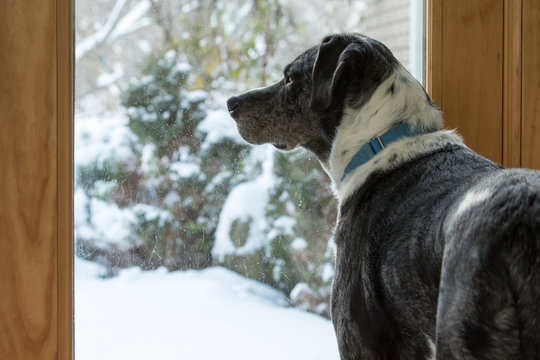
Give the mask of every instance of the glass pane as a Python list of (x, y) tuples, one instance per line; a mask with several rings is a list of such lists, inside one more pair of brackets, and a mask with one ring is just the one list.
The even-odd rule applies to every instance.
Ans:
[(336, 215), (336, 201), (329, 190), (329, 179), (313, 155), (306, 151), (279, 152), (271, 146), (250, 146), (241, 139), (224, 103), (229, 96), (280, 80), (284, 66), (327, 34), (337, 32), (362, 32), (384, 42), (417, 78), (423, 79), (423, 3), (418, 0), (316, 0), (311, 2), (288, 0), (107, 0), (77, 1), (76, 6), (75, 224), (75, 339), (76, 359), (334, 359), (338, 358), (336, 342), (329, 316), (329, 300), (333, 271), (333, 248), (330, 238)]

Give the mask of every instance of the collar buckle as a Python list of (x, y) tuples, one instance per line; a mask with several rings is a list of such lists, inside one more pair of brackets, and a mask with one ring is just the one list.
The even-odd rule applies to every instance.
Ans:
[[(385, 146), (380, 136), (377, 135), (370, 140), (369, 143), (374, 153), (376, 154), (383, 150), (385, 147)], [(374, 141), (377, 140), (377, 142)]]

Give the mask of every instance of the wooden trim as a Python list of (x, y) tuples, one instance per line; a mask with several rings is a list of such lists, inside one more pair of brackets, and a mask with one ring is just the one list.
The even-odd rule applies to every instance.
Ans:
[(428, 55), (428, 89), (434, 101), (442, 109), (445, 126), (451, 129), (457, 129), (469, 147), (496, 162), (502, 162), (503, 84), (503, 0), (428, 0)]
[(504, 0), (504, 12), (503, 81), (503, 166), (508, 167), (521, 167), (521, 99), (522, 75), (521, 71), (522, 55), (522, 0)]
[(439, 106), (442, 106), (442, 55), (442, 30), (443, 26), (442, 7), (442, 0), (427, 0), (426, 3), (426, 89), (433, 102)]
[(54, 359), (57, 353), (57, 268), (56, 264), (57, 218), (57, 160), (56, 156), (57, 140), (56, 126), (57, 112), (56, 85), (56, 3), (47, 1), (40, 2), (8, 0), (2, 2), (0, 13), (0, 80), (0, 108), (2, 112), (0, 132), (0, 168), (3, 172), (0, 178), (0, 228), (2, 232), (0, 239), (0, 252), (3, 256), (0, 269), (0, 359)]
[(0, 230), (0, 252), (3, 256), (0, 269), (0, 359), (21, 360), (72, 359), (72, 307), (72, 145), (72, 87), (71, 0), (42, 1), (18, 0), (5, 0), (0, 3), (0, 106), (2, 113), (0, 120), (0, 189)]
[(427, 90), (434, 101), (443, 111), (446, 127), (457, 128), (471, 148), (507, 167), (517, 167), (540, 168), (540, 70), (540, 2), (533, 0), (480, 0), (472, 2), (468, 0), (426, 0), (427, 9), (426, 36), (426, 52), (427, 56), (426, 77)]
[(57, 31), (56, 35), (57, 47), (57, 105), (58, 111), (57, 130), (58, 146), (57, 151), (58, 175), (58, 198), (57, 202), (58, 222), (57, 254), (58, 282), (58, 359), (73, 359), (74, 310), (73, 281), (74, 270), (73, 263), (74, 246), (73, 237), (73, 158), (74, 154), (73, 143), (73, 110), (74, 58), (73, 19), (74, 15), (72, 0), (57, 0)]
[(521, 104), (522, 108), (521, 155), (521, 167), (540, 169), (540, 46), (540, 2), (537, 0), (523, 0), (522, 19), (522, 93)]

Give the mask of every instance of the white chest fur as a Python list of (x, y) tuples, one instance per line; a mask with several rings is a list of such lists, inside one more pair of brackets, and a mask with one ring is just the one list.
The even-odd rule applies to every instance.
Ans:
[(345, 108), (341, 123), (337, 130), (330, 158), (328, 172), (333, 181), (334, 190), (341, 201), (351, 195), (358, 187), (362, 185), (368, 176), (375, 171), (385, 170), (391, 166), (411, 159), (423, 153), (435, 150), (451, 143), (463, 144), (461, 138), (452, 131), (440, 131), (401, 139), (391, 144), (369, 161), (357, 168), (341, 182), (344, 170), (353, 157), (364, 144), (376, 136), (380, 135), (400, 123), (407, 122), (414, 131), (422, 131), (442, 127), (442, 118), (438, 109), (431, 104), (422, 87), (403, 67), (399, 66), (395, 72), (379, 85), (369, 100), (361, 108), (357, 109), (350, 107)]

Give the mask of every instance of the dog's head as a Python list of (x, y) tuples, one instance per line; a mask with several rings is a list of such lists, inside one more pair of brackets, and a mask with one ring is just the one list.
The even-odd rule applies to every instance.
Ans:
[(240, 134), (247, 141), (253, 144), (273, 143), (278, 149), (289, 150), (301, 145), (312, 151), (325, 163), (328, 159), (336, 130), (340, 122), (345, 102), (350, 102), (349, 106), (360, 107), (366, 102), (381, 82), (392, 73), (397, 61), (389, 50), (381, 43), (373, 39), (358, 34), (341, 34), (328, 36), (318, 45), (307, 50), (285, 67), (282, 80), (270, 86), (253, 90), (238, 96), (231, 97), (227, 102), (229, 112), (236, 122)]

